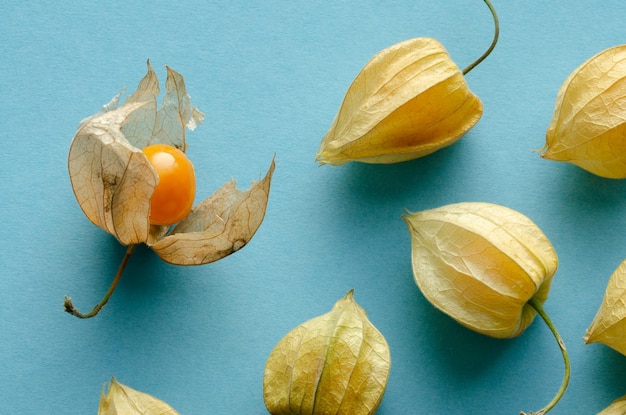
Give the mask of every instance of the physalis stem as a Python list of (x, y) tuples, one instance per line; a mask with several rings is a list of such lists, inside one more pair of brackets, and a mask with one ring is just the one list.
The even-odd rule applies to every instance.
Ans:
[(496, 46), (499, 36), (499, 20), (495, 9), (489, 0), (484, 0), (490, 11), (494, 20), (494, 35), (491, 43), (488, 49), (477, 59), (469, 65), (464, 69), (462, 71), (463, 75), (465, 75), (487, 58)]
[(550, 411), (555, 406), (565, 393), (569, 382), (571, 369), (569, 356), (564, 343), (559, 333), (544, 309), (541, 303), (537, 299), (533, 297), (527, 303), (534, 308), (537, 313), (544, 321), (553, 334), (558, 344), (562, 354), (564, 362), (564, 377), (561, 385), (555, 396), (553, 398), (546, 406), (537, 412), (531, 412), (527, 414), (521, 411), (520, 415), (543, 415)]
[(107, 292), (100, 302), (87, 313), (82, 313), (74, 307), (70, 297), (66, 296), (65, 297), (64, 305), (65, 311), (79, 318), (86, 319), (96, 316), (107, 303), (113, 293), (134, 250), (137, 245), (133, 244), (129, 245), (116, 274)]

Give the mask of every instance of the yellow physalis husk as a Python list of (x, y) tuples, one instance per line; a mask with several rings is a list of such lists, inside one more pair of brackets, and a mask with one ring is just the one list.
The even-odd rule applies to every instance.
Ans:
[(626, 297), (626, 260), (619, 265), (609, 279), (603, 300), (597, 313), (586, 333), (583, 340), (588, 344), (598, 342), (612, 348), (622, 354), (626, 355), (626, 305), (624, 300)]
[(610, 178), (626, 178), (626, 44), (608, 49), (592, 57), (572, 72), (562, 85), (557, 96), (554, 115), (546, 134), (546, 143), (542, 157), (557, 161), (569, 162), (599, 176)]
[(368, 319), (365, 312), (353, 299), (352, 290), (344, 298), (338, 301), (330, 312), (310, 320), (291, 331), (275, 346), (268, 359), (264, 375), (264, 401), (269, 412), (274, 415), (293, 415), (306, 414), (369, 415), (375, 413), (383, 397), (390, 369), (390, 355), (388, 346), (383, 336)]
[(72, 186), (78, 202), (86, 216), (95, 224), (114, 236), (124, 245), (146, 243), (165, 261), (180, 265), (196, 265), (215, 261), (240, 249), (250, 240), (262, 222), (266, 208), (274, 165), (273, 159), (264, 178), (244, 192), (236, 188), (234, 181), (227, 183), (214, 194), (194, 207), (191, 213), (170, 232), (167, 226), (149, 225), (150, 200), (158, 180), (158, 175), (140, 148), (160, 142), (186, 150), (185, 128), (192, 130), (203, 121), (204, 115), (192, 105), (182, 75), (167, 67), (166, 91), (161, 108), (157, 109), (158, 81), (155, 73), (148, 62), (148, 72), (123, 105), (118, 106), (121, 92), (98, 113), (82, 121), (70, 147), (68, 165)]
[(321, 163), (339, 165), (352, 161), (370, 163), (395, 163), (425, 156), (454, 143), (478, 122), (484, 108), (479, 98), (470, 91), (463, 74), (439, 42), (431, 38), (416, 38), (401, 42), (385, 49), (374, 56), (359, 73), (347, 91), (338, 113), (322, 141), (315, 160)]
[(404, 216), (409, 229), (412, 243), (412, 263), (415, 281), (426, 298), (436, 307), (464, 326), (480, 333), (497, 338), (510, 338), (520, 335), (532, 321), (537, 312), (528, 302), (532, 297), (541, 305), (547, 298), (552, 278), (558, 266), (557, 256), (549, 240), (531, 220), (517, 211), (498, 205), (487, 203), (463, 202)]
[(596, 415), (626, 415), (626, 395), (613, 402), (606, 408)]
[(176, 411), (164, 402), (147, 394), (135, 390), (118, 382), (115, 378), (112, 378), (108, 386), (108, 391), (105, 395), (105, 387), (102, 391), (98, 410), (98, 415), (179, 415)]

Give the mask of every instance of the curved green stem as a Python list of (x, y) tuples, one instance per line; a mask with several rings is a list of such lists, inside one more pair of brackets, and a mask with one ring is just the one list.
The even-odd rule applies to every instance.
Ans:
[(112, 282), (107, 292), (103, 298), (92, 310), (87, 313), (82, 313), (75, 308), (72, 303), (71, 298), (65, 295), (64, 307), (65, 311), (79, 318), (85, 319), (93, 317), (99, 313), (100, 311), (106, 304), (113, 293), (134, 250), (136, 245), (129, 245), (124, 257)]
[[(528, 303), (532, 307), (536, 310), (537, 314), (540, 315), (553, 334), (561, 350), (564, 362), (565, 368), (564, 378), (560, 387), (553, 399), (543, 408), (537, 412), (531, 412), (526, 415), (544, 415), (554, 407), (563, 396), (567, 388), (570, 377), (570, 360), (564, 343), (561, 337), (540, 302), (534, 298), (531, 298)], [(521, 411), (521, 415), (525, 415), (527, 414)]]
[(493, 39), (489, 47), (478, 59), (473, 62), (462, 71), (463, 75), (465, 75), (468, 73), (485, 59), (486, 59), (496, 46), (499, 36), (499, 21), (498, 16), (493, 6), (489, 0), (483, 0), (488, 7), (493, 17), (495, 29)]

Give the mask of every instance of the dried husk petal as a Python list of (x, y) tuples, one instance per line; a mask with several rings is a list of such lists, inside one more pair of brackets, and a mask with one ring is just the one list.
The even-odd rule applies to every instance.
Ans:
[(72, 186), (77, 200), (86, 216), (95, 224), (114, 236), (124, 245), (139, 243), (147, 240), (150, 229), (148, 217), (150, 208), (150, 199), (158, 180), (158, 176), (141, 150), (132, 146), (120, 131), (119, 126), (128, 115), (142, 106), (134, 103), (92, 118), (81, 126), (70, 147), (68, 163)]
[(476, 202), (462, 202), (403, 216), (409, 228), (412, 244), (412, 263), (415, 281), (426, 298), (436, 307), (467, 328), (492, 337), (509, 338), (520, 335), (531, 322), (536, 314), (536, 310), (527, 303), (533, 297), (541, 304), (547, 299), (550, 284), (558, 265), (557, 256), (549, 240), (531, 220), (517, 211), (496, 204)]
[(182, 75), (166, 66), (167, 73), (166, 84), (166, 92), (161, 107), (157, 110), (157, 96), (159, 92), (158, 80), (151, 66), (148, 63), (148, 73), (141, 81), (136, 91), (127, 99), (126, 103), (137, 102), (145, 103), (138, 111), (134, 111), (125, 121), (122, 127), (122, 131), (127, 139), (136, 147), (141, 148), (157, 143), (170, 145), (186, 151), (185, 135), (185, 127), (192, 131), (204, 120), (204, 115), (192, 105)]
[(606, 408), (596, 415), (626, 415), (626, 395), (613, 402)]
[(249, 242), (263, 221), (268, 201), (271, 181), (275, 166), (273, 161), (264, 179), (253, 183), (247, 191), (242, 191), (236, 188), (236, 184), (234, 180), (226, 184), (212, 195), (194, 207), (187, 217), (174, 227), (171, 233), (149, 246), (166, 262), (181, 265), (196, 265), (209, 263), (218, 260), (239, 250)]
[(587, 330), (583, 340), (588, 344), (599, 342), (617, 351), (622, 354), (626, 355), (626, 259), (618, 267), (611, 276), (608, 282), (602, 302), (590, 326)]
[(270, 413), (275, 415), (316, 414), (359, 415), (375, 413), (383, 397), (390, 368), (390, 355), (388, 346), (383, 336), (368, 319), (365, 312), (354, 300), (352, 290), (344, 298), (338, 301), (330, 312), (310, 320), (291, 331), (275, 346), (268, 359), (264, 375), (264, 396), (265, 404)]
[(547, 159), (572, 163), (598, 176), (609, 178), (626, 178), (626, 45), (620, 45), (603, 51), (587, 60), (570, 74), (559, 90), (556, 101), (554, 115), (546, 133), (546, 142), (542, 156)]
[(364, 67), (349, 87), (336, 117), (321, 143), (316, 158), (319, 163), (338, 165), (353, 161), (369, 163), (395, 163), (425, 156), (454, 143), (476, 124), (482, 115), (483, 107), (478, 97), (470, 91), (462, 73), (439, 42), (431, 38), (415, 38), (398, 43), (379, 52)]
[(133, 389), (120, 383), (113, 377), (108, 386), (108, 391), (105, 395), (104, 387), (101, 396), (98, 411), (98, 415), (178, 415), (178, 413), (166, 403), (145, 393)]

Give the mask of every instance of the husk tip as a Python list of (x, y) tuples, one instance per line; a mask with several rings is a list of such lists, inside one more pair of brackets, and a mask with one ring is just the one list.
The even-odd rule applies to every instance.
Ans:
[(416, 214), (416, 212), (410, 211), (407, 209), (405, 209), (404, 214), (400, 215), (400, 217), (405, 223), (409, 228), (412, 228), (413, 226), (411, 221)]
[(332, 165), (336, 166), (341, 165), (346, 163), (351, 160), (339, 160), (335, 158), (330, 158), (326, 155), (323, 154), (323, 152), (320, 152), (316, 154), (315, 158), (315, 162), (317, 162), (320, 166), (325, 165)]

